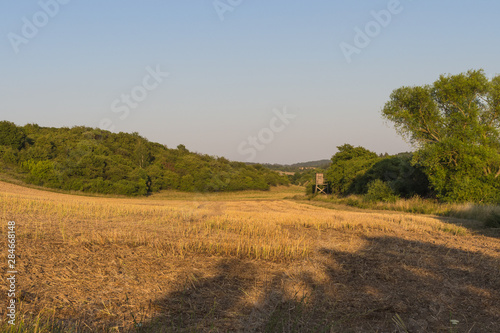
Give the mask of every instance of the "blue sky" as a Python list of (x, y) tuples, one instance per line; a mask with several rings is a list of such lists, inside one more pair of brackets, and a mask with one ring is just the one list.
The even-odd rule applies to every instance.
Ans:
[[(403, 85), (419, 85), (433, 82), (442, 74), (453, 74), (482, 67), (488, 75), (500, 74), (500, 44), (498, 40), (500, 3), (492, 1), (394, 1), (283, 1), (244, 0), (140, 1), (51, 0), (27, 1), (1, 1), (0, 9), (0, 118), (20, 124), (33, 123), (55, 127), (80, 125), (109, 128), (116, 132), (138, 132), (144, 137), (171, 147), (184, 144), (189, 150), (244, 161), (279, 163), (291, 163), (332, 157), (337, 146), (347, 143), (363, 146), (379, 153), (397, 153), (411, 149), (381, 117), (380, 111), (392, 91)], [(340, 45), (356, 46), (357, 30), (366, 35), (364, 39), (358, 36), (357, 51), (346, 58)], [(169, 74), (159, 74), (158, 81), (150, 74), (156, 71)], [(286, 114), (284, 122), (277, 114)]]

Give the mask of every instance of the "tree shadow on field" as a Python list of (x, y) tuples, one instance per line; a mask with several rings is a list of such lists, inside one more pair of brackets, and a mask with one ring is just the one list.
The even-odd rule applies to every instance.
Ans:
[(291, 262), (285, 267), (295, 272), (290, 276), (279, 270), (273, 272), (269, 283), (261, 286), (257, 300), (253, 303), (247, 301), (249, 291), (256, 286), (256, 275), (260, 274), (258, 262), (233, 259), (220, 261), (216, 276), (200, 280), (193, 286), (191, 282), (156, 302), (161, 308), (161, 314), (143, 327), (143, 331), (166, 332), (500, 332), (500, 259), (475, 252), (457, 249), (445, 246), (393, 237), (365, 237), (363, 247), (354, 252), (345, 252), (325, 247), (311, 260), (309, 268), (298, 262)]
[[(253, 331), (278, 332), (500, 332), (500, 260), (477, 253), (454, 249), (444, 246), (392, 237), (367, 237), (365, 247), (353, 253), (337, 251), (326, 248), (321, 249), (323, 279), (318, 279), (319, 274), (304, 273), (300, 279), (308, 291), (306, 296), (293, 297), (276, 305), (264, 326)], [(455, 326), (450, 320), (459, 320)]]
[(216, 266), (216, 275), (209, 277), (198, 277), (191, 275), (177, 290), (154, 302), (154, 306), (161, 314), (141, 327), (137, 331), (152, 332), (209, 332), (230, 331), (236, 327), (239, 320), (239, 313), (234, 311), (245, 296), (247, 290), (254, 282), (256, 274), (255, 263), (234, 259), (220, 259)]
[[(419, 332), (494, 332), (500, 330), (500, 260), (477, 253), (455, 249), (444, 246), (392, 237), (370, 237), (364, 239), (368, 242), (362, 249), (352, 253), (335, 251), (325, 248), (321, 250), (326, 259), (325, 268), (341, 302), (336, 312), (341, 318), (358, 317), (360, 322), (350, 327), (357, 331), (385, 331), (398, 326), (394, 321), (398, 321), (400, 331)], [(453, 326), (449, 320), (459, 320), (459, 325)]]

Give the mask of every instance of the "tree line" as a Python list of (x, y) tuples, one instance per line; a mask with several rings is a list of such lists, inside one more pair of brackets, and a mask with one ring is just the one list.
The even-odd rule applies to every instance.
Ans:
[(385, 157), (380, 157), (364, 148), (348, 145), (338, 146), (338, 152), (332, 158), (332, 163), (327, 172), (327, 180), (331, 182), (335, 191), (339, 194), (367, 194), (371, 197), (390, 199), (398, 196), (405, 197), (416, 195), (431, 197), (448, 202), (500, 203), (500, 75), (488, 80), (483, 70), (471, 70), (467, 72), (455, 75), (442, 75), (431, 85), (404, 87), (394, 90), (381, 112), (383, 117), (393, 123), (399, 134), (408, 140), (415, 148), (414, 152)]
[[(415, 152), (381, 156), (364, 148), (346, 144), (338, 147), (338, 152), (332, 157), (330, 166), (325, 165), (326, 179), (338, 195), (363, 194), (374, 200), (392, 200), (399, 197), (423, 196), (450, 202), (500, 203), (500, 76), (488, 79), (481, 69), (455, 75), (442, 75), (433, 84), (395, 89), (382, 110), (382, 116), (394, 124), (397, 131), (414, 146)], [(181, 144), (175, 150), (147, 140), (136, 133), (115, 133), (86, 127), (58, 128), (41, 127), (35, 124), (19, 126), (3, 120), (0, 124), (0, 163), (5, 171), (29, 183), (60, 189), (99, 193), (109, 193), (129, 195), (143, 195), (165, 189), (174, 189), (184, 191), (200, 191), (268, 190), (270, 186), (293, 183), (302, 185), (310, 183), (318, 170), (310, 169), (296, 172), (293, 176), (285, 177), (271, 170), (277, 166), (232, 162), (222, 157), (215, 157), (190, 152)]]
[(58, 128), (43, 127), (33, 124), (19, 126), (7, 121), (0, 121), (0, 162), (4, 171), (19, 179), (32, 184), (64, 190), (109, 194), (134, 195), (144, 195), (166, 189), (186, 191), (209, 192), (247, 190), (268, 190), (270, 186), (285, 185), (289, 183), (287, 178), (260, 165), (246, 165), (245, 163), (229, 161), (223, 157), (216, 157), (191, 152), (181, 144), (174, 150), (158, 143), (151, 142), (136, 133), (113, 133), (108, 131), (86, 127)]

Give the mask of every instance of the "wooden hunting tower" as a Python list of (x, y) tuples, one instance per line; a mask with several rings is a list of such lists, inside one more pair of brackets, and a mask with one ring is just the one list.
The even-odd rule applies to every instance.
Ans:
[(331, 192), (331, 185), (329, 182), (325, 182), (323, 173), (316, 173), (316, 176), (315, 183), (313, 186), (313, 193), (317, 193), (330, 194)]

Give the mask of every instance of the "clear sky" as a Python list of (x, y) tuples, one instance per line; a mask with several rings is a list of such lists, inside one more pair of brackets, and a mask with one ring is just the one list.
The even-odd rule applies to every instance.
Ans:
[(0, 118), (21, 125), (32, 123), (54, 127), (81, 125), (111, 129), (116, 132), (137, 132), (148, 139), (173, 147), (183, 143), (189, 150), (241, 161), (291, 163), (332, 157), (338, 146), (346, 143), (363, 146), (378, 153), (396, 153), (412, 150), (381, 117), (380, 111), (394, 89), (404, 85), (419, 85), (433, 82), (442, 74), (454, 74), (481, 67), (489, 75), (500, 73), (500, 19), (500, 1), (371, 0), (367, 1), (295, 0), (176, 0), (121, 1), (71, 0), (12, 1), (5, 0), (0, 4)]

